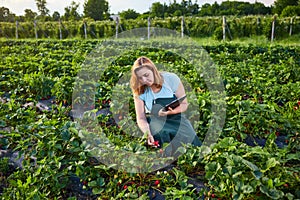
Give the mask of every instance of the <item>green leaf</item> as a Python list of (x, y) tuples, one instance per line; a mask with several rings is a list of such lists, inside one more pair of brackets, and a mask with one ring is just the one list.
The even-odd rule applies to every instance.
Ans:
[(259, 171), (259, 169), (256, 165), (249, 161), (248, 160), (242, 159), (243, 164), (244, 164), (248, 167), (253, 171)]
[(70, 139), (70, 135), (69, 131), (65, 130), (64, 129), (61, 133), (62, 138), (64, 141), (68, 141)]
[(274, 188), (269, 189), (269, 188), (264, 185), (263, 185), (261, 186), (260, 187), (260, 191), (268, 196), (269, 198), (274, 199), (281, 199), (284, 195), (285, 194), (281, 191), (277, 190)]
[(237, 194), (234, 190), (233, 195), (233, 200), (239, 200), (243, 199), (243, 196), (245, 195), (238, 193)]
[(256, 179), (260, 179), (262, 177), (263, 173), (259, 170), (257, 171), (253, 171), (251, 172)]
[(270, 179), (268, 181), (268, 186), (269, 188), (273, 188), (274, 186), (273, 185), (273, 181), (274, 180)]
[(290, 193), (288, 193), (284, 196), (286, 196), (288, 200), (293, 200), (294, 199), (294, 195)]
[(286, 157), (287, 160), (300, 160), (300, 152), (298, 152), (291, 154), (287, 154)]
[(89, 183), (88, 181), (88, 186), (93, 187), (97, 186), (97, 182), (95, 181), (90, 181)]
[(269, 169), (274, 167), (279, 164), (280, 164), (279, 161), (278, 162), (275, 158), (271, 158), (267, 160), (266, 165), (266, 169), (262, 170), (264, 172), (268, 171)]
[(77, 135), (78, 134), (78, 130), (76, 128), (72, 127), (69, 128), (70, 132), (75, 133)]
[(207, 155), (211, 153), (211, 148), (207, 146), (204, 145), (200, 147), (200, 150), (201, 154)]
[(217, 173), (218, 171), (221, 167), (221, 165), (219, 163), (213, 162), (212, 163), (208, 163), (205, 167), (206, 174), (205, 176), (208, 180), (212, 180)]
[(245, 193), (250, 193), (254, 192), (254, 188), (250, 185), (243, 185), (245, 186), (241, 186), (243, 187), (241, 188), (244, 194)]
[(243, 174), (243, 171), (239, 171), (231, 176), (233, 177), (231, 178), (236, 178), (240, 175)]
[(101, 177), (102, 178), (98, 178), (97, 181), (99, 186), (102, 187), (105, 185), (105, 179)]
[(2, 120), (0, 120), (0, 127), (5, 127), (6, 126), (6, 122)]
[(219, 182), (219, 187), (222, 192), (225, 188), (226, 186), (226, 184), (224, 183), (225, 182), (221, 180), (220, 184)]
[(93, 194), (99, 194), (103, 192), (105, 190), (102, 188), (93, 188), (92, 190)]

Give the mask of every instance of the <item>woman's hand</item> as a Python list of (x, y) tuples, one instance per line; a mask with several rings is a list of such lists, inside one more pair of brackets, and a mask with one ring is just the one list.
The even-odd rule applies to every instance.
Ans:
[(148, 140), (148, 145), (151, 146), (156, 146), (155, 143), (154, 139), (152, 135), (153, 134), (148, 134), (148, 138), (147, 142)]
[(169, 107), (169, 110), (165, 111), (163, 109), (159, 110), (158, 115), (162, 117), (173, 114), (176, 114), (173, 109)]

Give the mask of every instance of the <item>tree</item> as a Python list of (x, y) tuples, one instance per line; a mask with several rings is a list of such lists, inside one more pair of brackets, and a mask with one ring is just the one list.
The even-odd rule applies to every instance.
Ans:
[(162, 18), (164, 17), (164, 13), (167, 11), (165, 3), (164, 5), (159, 2), (154, 2), (156, 3), (153, 3), (150, 9), (150, 16), (153, 17), (158, 17)]
[(211, 16), (215, 15), (213, 13), (212, 6), (208, 3), (206, 3), (203, 5), (202, 6), (199, 13), (200, 16)]
[(81, 17), (77, 10), (78, 10), (79, 4), (80, 6), (79, 2), (77, 5), (76, 2), (72, 1), (70, 6), (69, 6), (65, 8), (63, 9), (65, 9), (65, 13), (63, 17), (64, 20), (79, 20)]
[(52, 20), (57, 21), (60, 19), (60, 13), (57, 11), (55, 11), (52, 15)]
[(15, 21), (15, 14), (11, 13), (9, 9), (5, 7), (0, 7), (0, 21), (3, 22), (11, 22)]
[(284, 9), (285, 8), (288, 6), (297, 6), (298, 4), (298, 2), (294, 0), (277, 0), (274, 2), (274, 6), (273, 11), (276, 15), (277, 13), (279, 16)]
[(271, 7), (268, 7), (264, 6), (264, 4), (256, 2), (253, 4), (248, 3), (250, 2), (232, 1), (224, 1), (219, 5), (216, 1), (215, 3), (211, 5), (207, 3), (202, 6), (199, 12), (200, 17), (201, 16), (212, 16), (229, 15), (233, 15), (242, 16), (246, 15), (265, 14), (271, 14)]
[(215, 1), (213, 5), (212, 3), (212, 10), (213, 16), (219, 15), (218, 14), (220, 8), (220, 5)]
[(132, 9), (128, 9), (127, 11), (123, 11), (119, 13), (120, 17), (123, 19), (136, 19), (140, 14), (136, 12), (136, 11)]
[(287, 17), (300, 16), (300, 5), (298, 6), (289, 6), (285, 7), (281, 13), (281, 15), (279, 16), (283, 17)]
[(172, 16), (181, 15), (182, 11), (182, 7), (181, 4), (177, 3), (176, 0), (174, 0), (173, 3), (170, 4), (168, 8), (168, 13)]
[(108, 9), (109, 7), (108, 2), (105, 0), (87, 0), (84, 4), (84, 13), (85, 17), (89, 17), (95, 20), (101, 20), (108, 19), (109, 17)]
[(266, 7), (263, 3), (255, 2), (254, 5), (253, 12), (254, 12), (253, 14), (257, 15), (259, 14), (264, 15), (271, 14), (271, 7)]
[(35, 18), (37, 15), (38, 14), (30, 9), (26, 9), (24, 10), (25, 14), (24, 16), (25, 20), (26, 21), (30, 21), (34, 19), (35, 19)]
[(197, 15), (199, 12), (199, 5), (197, 4), (197, 0), (196, 1), (194, 4), (190, 1), (192, 0), (189, 0), (187, 6), (188, 13), (190, 13), (192, 15)]
[(45, 16), (49, 15), (49, 11), (46, 7), (47, 2), (45, 1), (47, 0), (35, 0), (38, 10), (40, 14), (40, 16), (44, 18)]
[(240, 5), (239, 2), (233, 1), (223, 1), (220, 5), (219, 11), (219, 15), (241, 15), (240, 10), (237, 9), (237, 6)]

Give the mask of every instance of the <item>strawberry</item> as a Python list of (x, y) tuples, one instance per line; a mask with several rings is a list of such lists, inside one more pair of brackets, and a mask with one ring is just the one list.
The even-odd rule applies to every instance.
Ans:
[(159, 145), (159, 141), (154, 141), (154, 144), (157, 148)]
[(156, 186), (161, 182), (158, 180), (157, 179), (154, 183), (155, 186), (156, 184)]
[(285, 143), (288, 144), (289, 142), (288, 138), (287, 140), (286, 138)]
[(127, 185), (124, 185), (123, 189), (125, 190), (129, 187)]
[(83, 185), (87, 185), (89, 183), (87, 181), (83, 181), (82, 183)]
[(210, 196), (213, 198), (217, 197), (216, 196), (214, 193)]

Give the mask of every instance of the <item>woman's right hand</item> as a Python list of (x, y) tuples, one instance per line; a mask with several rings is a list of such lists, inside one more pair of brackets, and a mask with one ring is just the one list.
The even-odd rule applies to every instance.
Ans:
[(154, 142), (154, 138), (153, 138), (152, 134), (148, 134), (148, 145), (151, 146), (155, 146)]

